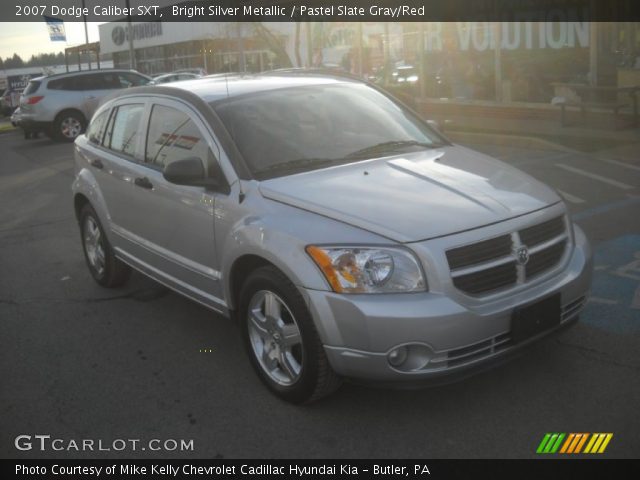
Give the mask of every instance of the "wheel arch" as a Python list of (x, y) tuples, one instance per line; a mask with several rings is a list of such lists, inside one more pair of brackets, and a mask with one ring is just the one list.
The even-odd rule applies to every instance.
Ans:
[(87, 204), (91, 204), (87, 196), (82, 193), (76, 193), (73, 198), (74, 204), (74, 209), (76, 220), (80, 222), (80, 213), (83, 207)]
[(61, 110), (56, 114), (54, 118), (54, 122), (55, 122), (64, 114), (73, 113), (77, 114), (81, 116), (83, 121), (84, 121), (85, 127), (88, 122), (88, 120), (85, 114), (81, 109), (73, 107), (68, 107)]
[(275, 265), (264, 257), (256, 254), (244, 254), (235, 259), (231, 265), (228, 276), (228, 282), (226, 282), (227, 294), (227, 301), (230, 312), (237, 309), (239, 294), (245, 279), (254, 271), (264, 266), (272, 266), (282, 271), (277, 265)]

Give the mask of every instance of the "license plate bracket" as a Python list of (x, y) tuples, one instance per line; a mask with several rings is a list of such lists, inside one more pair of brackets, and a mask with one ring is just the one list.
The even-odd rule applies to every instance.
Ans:
[(560, 324), (561, 318), (561, 295), (558, 293), (529, 305), (515, 309), (512, 314), (511, 323), (511, 338), (514, 343), (521, 342), (536, 335), (552, 328)]

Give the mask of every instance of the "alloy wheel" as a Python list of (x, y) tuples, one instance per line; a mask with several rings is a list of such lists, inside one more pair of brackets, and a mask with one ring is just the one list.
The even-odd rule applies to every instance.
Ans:
[(89, 263), (99, 276), (102, 275), (105, 269), (105, 253), (100, 229), (93, 217), (88, 216), (85, 221), (83, 232), (83, 237), (85, 249)]
[(247, 313), (247, 318), (250, 344), (256, 359), (261, 367), (271, 380), (280, 385), (287, 386), (294, 384), (301, 376), (303, 365), (303, 349), (301, 333), (295, 318), (283, 300), (273, 292), (261, 289), (252, 296)]
[(68, 139), (75, 139), (82, 131), (82, 123), (76, 118), (71, 116), (63, 119), (60, 124), (60, 130), (63, 136)]

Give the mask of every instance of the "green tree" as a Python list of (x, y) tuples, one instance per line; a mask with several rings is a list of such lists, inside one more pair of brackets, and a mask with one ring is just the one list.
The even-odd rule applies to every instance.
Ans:
[(22, 58), (16, 53), (11, 57), (7, 57), (5, 60), (4, 64), (5, 68), (9, 69), (12, 68), (20, 68), (24, 66), (24, 62)]

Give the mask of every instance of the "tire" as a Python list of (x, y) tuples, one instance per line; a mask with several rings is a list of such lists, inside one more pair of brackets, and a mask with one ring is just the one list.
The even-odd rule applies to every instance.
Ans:
[[(296, 404), (313, 402), (335, 391), (341, 385), (341, 379), (335, 373), (330, 366), (310, 313), (299, 291), (284, 274), (272, 266), (265, 266), (256, 270), (249, 275), (240, 291), (238, 316), (244, 343), (252, 365), (260, 378), (270, 390), (283, 400)], [(266, 314), (271, 309), (271, 315)]]
[(86, 125), (86, 121), (80, 112), (68, 111), (59, 114), (54, 121), (53, 130), (56, 139), (67, 142), (72, 142), (81, 134), (85, 131)]
[(131, 274), (131, 268), (120, 260), (116, 258), (105, 234), (102, 226), (93, 208), (88, 203), (81, 209), (80, 218), (80, 230), (81, 238), (85, 259), (90, 272), (95, 281), (102, 286), (109, 288), (114, 288), (125, 284), (128, 280)]

